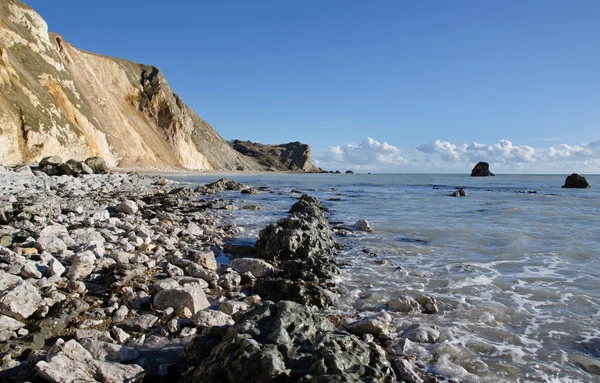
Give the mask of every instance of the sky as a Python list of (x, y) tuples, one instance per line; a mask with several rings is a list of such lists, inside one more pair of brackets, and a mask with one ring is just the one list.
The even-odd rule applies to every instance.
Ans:
[(314, 162), (327, 169), (393, 172), (464, 172), (480, 161), (490, 162), (492, 171), (500, 173), (600, 173), (600, 1), (594, 0), (469, 0), (437, 1), (379, 0), (311, 0), (135, 1), (27, 0), (49, 23), (49, 29), (79, 48), (159, 67), (176, 93), (226, 139), (240, 139), (276, 144), (299, 140), (310, 145)]

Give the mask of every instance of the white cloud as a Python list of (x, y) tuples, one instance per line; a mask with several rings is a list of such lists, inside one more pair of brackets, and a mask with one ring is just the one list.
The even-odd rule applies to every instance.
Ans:
[(331, 146), (323, 156), (317, 157), (316, 164), (326, 169), (353, 169), (361, 171), (395, 171), (399, 172), (422, 171), (450, 171), (463, 172), (471, 169), (474, 164), (480, 161), (489, 162), (493, 171), (502, 172), (550, 173), (555, 172), (577, 172), (600, 173), (600, 140), (590, 142), (580, 145), (559, 144), (538, 149), (527, 145), (516, 145), (509, 140), (504, 139), (492, 144), (477, 143), (461, 144), (438, 140), (419, 146), (412, 151), (405, 152), (405, 156), (415, 156), (410, 161), (400, 156), (400, 149), (385, 142), (381, 143), (370, 137), (360, 143)]
[(399, 165), (407, 163), (407, 160), (402, 157), (398, 148), (385, 142), (380, 142), (369, 137), (359, 143), (353, 143), (341, 145), (330, 146), (324, 155), (316, 158), (314, 162), (317, 166), (329, 169), (349, 169), (367, 171), (371, 170), (392, 169)]

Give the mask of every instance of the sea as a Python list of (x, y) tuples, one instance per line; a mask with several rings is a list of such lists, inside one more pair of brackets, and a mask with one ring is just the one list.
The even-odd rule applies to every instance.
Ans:
[[(472, 177), (454, 174), (338, 174), (237, 173), (217, 174), (167, 175), (170, 180), (192, 186), (211, 182), (224, 177), (256, 187), (266, 186), (271, 189), (258, 195), (242, 195), (238, 192), (225, 192), (222, 196), (232, 200), (237, 206), (258, 205), (260, 210), (241, 209), (221, 212), (224, 222), (234, 222), (243, 229), (236, 241), (251, 244), (265, 226), (284, 216), (301, 193), (320, 198), (333, 225), (350, 227), (359, 219), (366, 219), (373, 229), (373, 233), (357, 232), (337, 239), (344, 248), (337, 257), (343, 272), (335, 279), (341, 291), (339, 303), (328, 312), (362, 317), (386, 310), (388, 301), (399, 296), (431, 295), (437, 300), (440, 310), (437, 314), (404, 314), (391, 312), (396, 337), (402, 329), (417, 323), (438, 329), (441, 334), (436, 344), (410, 344), (411, 359), (434, 374), (456, 382), (600, 382), (600, 175), (586, 176), (592, 189), (561, 189), (567, 175), (498, 175), (494, 177)], [(464, 188), (467, 197), (450, 197), (457, 188)], [(221, 254), (219, 261), (227, 263), (227, 257)]]

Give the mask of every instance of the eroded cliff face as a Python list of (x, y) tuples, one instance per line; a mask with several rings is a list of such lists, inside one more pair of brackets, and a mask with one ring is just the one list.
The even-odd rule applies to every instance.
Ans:
[(309, 146), (300, 142), (293, 142), (285, 144), (275, 145), (264, 144), (248, 141), (233, 140), (229, 142), (233, 148), (245, 156), (250, 157), (257, 161), (265, 170), (276, 171), (313, 172), (322, 172), (323, 170), (314, 166), (311, 161), (311, 155)]
[(262, 166), (232, 149), (224, 139), (192, 110), (172, 91), (163, 75), (157, 68), (86, 52), (74, 47), (58, 35), (48, 33), (47, 23), (32, 8), (16, 0), (0, 0), (0, 164), (34, 163), (45, 156), (54, 155), (81, 160), (91, 156), (103, 156), (111, 166), (149, 168), (181, 168), (199, 170), (263, 170)]

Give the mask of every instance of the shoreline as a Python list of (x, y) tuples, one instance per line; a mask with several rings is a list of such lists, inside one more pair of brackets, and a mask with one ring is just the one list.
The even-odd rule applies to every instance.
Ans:
[[(184, 382), (206, 381), (204, 376), (243, 367), (242, 360), (228, 366), (220, 365), (219, 358), (200, 364), (199, 357), (214, 354), (227, 343), (242, 336), (238, 326), (268, 326), (272, 332), (281, 320), (297, 323), (279, 340), (255, 338), (263, 346), (255, 351), (255, 358), (269, 358), (268, 374), (262, 376), (261, 381), (305, 374), (337, 375), (352, 379), (371, 377), (377, 381), (395, 381), (394, 372), (379, 341), (364, 328), (380, 322), (377, 318), (362, 319), (351, 332), (323, 317), (310, 305), (327, 306), (335, 300), (335, 286), (328, 282), (336, 272), (333, 234), (317, 199), (303, 196), (292, 208), (290, 217), (264, 228), (264, 245), (234, 246), (239, 228), (234, 224), (220, 225), (221, 214), (235, 206), (217, 193), (221, 190), (237, 190), (243, 193), (258, 192), (234, 181), (221, 181), (195, 189), (168, 184), (161, 176), (120, 173), (73, 176), (49, 176), (40, 171), (28, 172), (0, 171), (2, 209), (0, 219), (0, 280), (3, 292), (0, 296), (1, 377), (15, 382), (30, 379), (37, 374), (47, 380), (57, 382), (78, 379), (132, 381), (146, 375), (175, 381), (182, 373)], [(289, 347), (304, 342), (315, 343), (340, 332), (347, 334), (335, 341), (348, 352), (334, 354), (332, 363), (356, 365), (346, 372), (319, 368), (319, 374), (309, 365), (290, 370), (289, 365), (295, 365), (293, 356), (268, 351), (271, 344)], [(280, 243), (282, 230), (299, 242), (286, 249)], [(224, 252), (234, 256), (231, 264), (217, 264), (215, 255)], [(373, 360), (357, 365), (356, 356), (369, 349)], [(248, 319), (259, 313), (265, 318), (261, 323)], [(330, 352), (332, 345), (320, 345), (322, 352)], [(209, 349), (203, 342), (207, 336), (212, 338)], [(275, 302), (263, 301), (257, 291)], [(312, 331), (294, 331), (295, 325)], [(221, 333), (215, 346), (214, 331)]]

